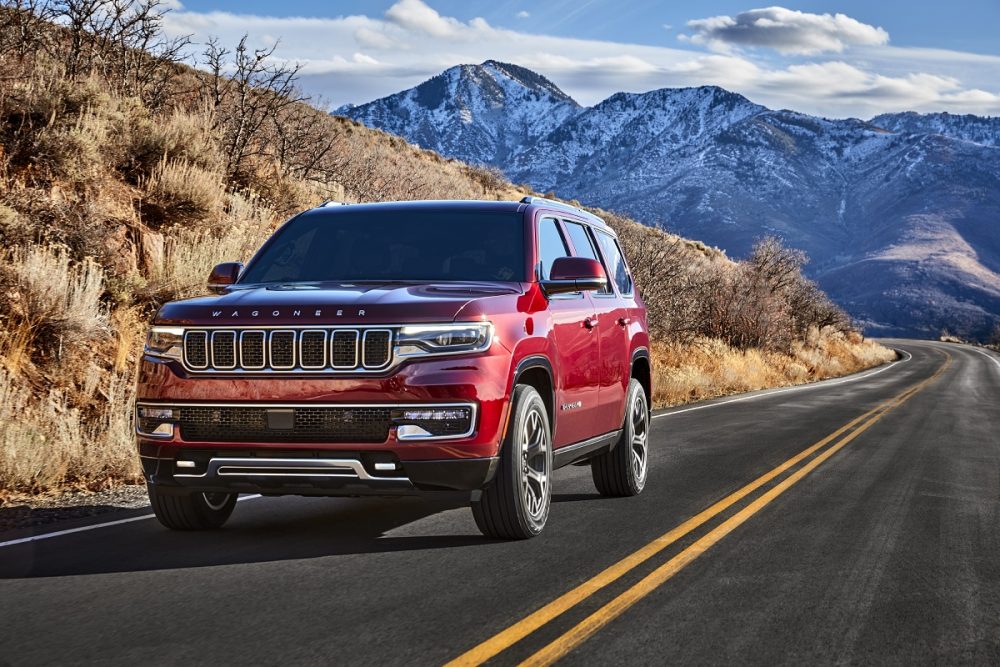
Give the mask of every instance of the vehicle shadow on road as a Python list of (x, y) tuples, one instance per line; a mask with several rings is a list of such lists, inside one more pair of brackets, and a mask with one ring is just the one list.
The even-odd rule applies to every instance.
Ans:
[[(444, 512), (467, 507), (467, 494), (460, 497), (332, 500), (261, 499), (239, 504), (231, 522), (222, 530), (201, 532), (168, 531), (152, 519), (0, 548), (0, 578), (30, 578), (190, 568), (316, 558), (339, 555), (390, 552), (489, 545), (492, 541), (480, 535), (469, 519), (454, 527), (447, 516), (417, 535), (394, 535), (392, 531), (422, 519), (436, 520)], [(43, 532), (57, 529), (50, 525), (38, 531)]]

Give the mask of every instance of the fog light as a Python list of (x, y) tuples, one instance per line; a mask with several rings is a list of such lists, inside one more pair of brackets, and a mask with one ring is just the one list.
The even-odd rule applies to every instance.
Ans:
[(410, 424), (405, 424), (397, 427), (397, 437), (401, 440), (426, 438), (433, 437), (434, 434), (419, 426)]
[(173, 433), (173, 423), (161, 423), (154, 429), (149, 434), (164, 437), (172, 437)]
[(436, 406), (422, 407), (417, 406), (410, 408), (399, 408), (392, 411), (392, 420), (396, 427), (396, 435), (399, 440), (414, 440), (434, 438), (457, 438), (468, 437), (474, 431), (475, 411), (473, 406)]

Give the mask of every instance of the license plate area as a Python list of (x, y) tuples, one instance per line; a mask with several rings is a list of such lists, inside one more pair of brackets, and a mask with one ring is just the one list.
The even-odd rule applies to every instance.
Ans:
[(282, 408), (278, 409), (267, 409), (266, 413), (267, 429), (274, 431), (290, 431), (294, 429), (295, 423), (295, 410), (291, 408)]

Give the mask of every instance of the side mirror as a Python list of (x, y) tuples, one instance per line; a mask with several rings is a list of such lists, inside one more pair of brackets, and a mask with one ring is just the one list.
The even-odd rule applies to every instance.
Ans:
[(548, 295), (557, 294), (599, 290), (605, 288), (607, 284), (606, 274), (601, 263), (594, 259), (578, 257), (560, 257), (554, 261), (549, 272), (549, 278), (541, 282), (541, 286)]
[(235, 283), (244, 267), (243, 263), (237, 262), (227, 262), (216, 265), (210, 274), (208, 281), (208, 285), (210, 289), (218, 289)]

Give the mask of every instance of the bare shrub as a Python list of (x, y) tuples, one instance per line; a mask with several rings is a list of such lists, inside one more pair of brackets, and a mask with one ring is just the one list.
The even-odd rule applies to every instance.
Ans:
[(138, 481), (139, 473), (133, 446), (132, 417), (134, 401), (134, 392), (132, 379), (123, 375), (113, 375), (95, 388), (104, 401), (101, 420), (86, 421), (80, 410), (70, 405), (61, 390), (51, 390), (37, 397), (31, 386), (19, 381), (10, 373), (0, 368), (0, 492), (37, 493), (72, 486), (97, 490), (114, 483)]
[(489, 196), (510, 187), (510, 183), (503, 171), (496, 166), (488, 165), (465, 165), (465, 172), (471, 179), (482, 187), (484, 195)]
[(225, 159), (225, 172), (231, 181), (241, 184), (251, 172), (247, 164), (254, 158), (274, 157), (274, 144), (270, 140), (273, 135), (274, 125), (293, 105), (305, 99), (294, 86), (300, 66), (290, 66), (276, 62), (272, 57), (277, 45), (264, 49), (250, 50), (245, 34), (232, 52), (214, 39), (210, 40), (204, 54), (204, 61), (209, 73), (203, 91), (210, 104), (210, 118), (213, 127), (219, 130)]
[(7, 253), (2, 279), (6, 290), (4, 309), (10, 319), (6, 328), (8, 352), (12, 344), (36, 350), (42, 355), (59, 357), (65, 346), (87, 341), (103, 335), (107, 330), (106, 310), (100, 300), (103, 293), (103, 271), (91, 259), (73, 263), (65, 249), (52, 246), (37, 246), (28, 248), (17, 248)]
[(221, 173), (223, 165), (216, 136), (207, 123), (204, 114), (175, 109), (171, 114), (157, 117), (148, 114), (135, 120), (130, 130), (127, 152), (129, 162), (121, 167), (125, 176), (133, 175), (132, 182), (138, 182), (142, 176), (148, 177), (164, 162), (183, 162), (213, 173)]
[(217, 224), (223, 207), (225, 187), (221, 175), (207, 171), (188, 162), (164, 160), (160, 163), (145, 186), (147, 196), (142, 205), (144, 223), (155, 227), (167, 224), (186, 225), (199, 222), (212, 226)]

